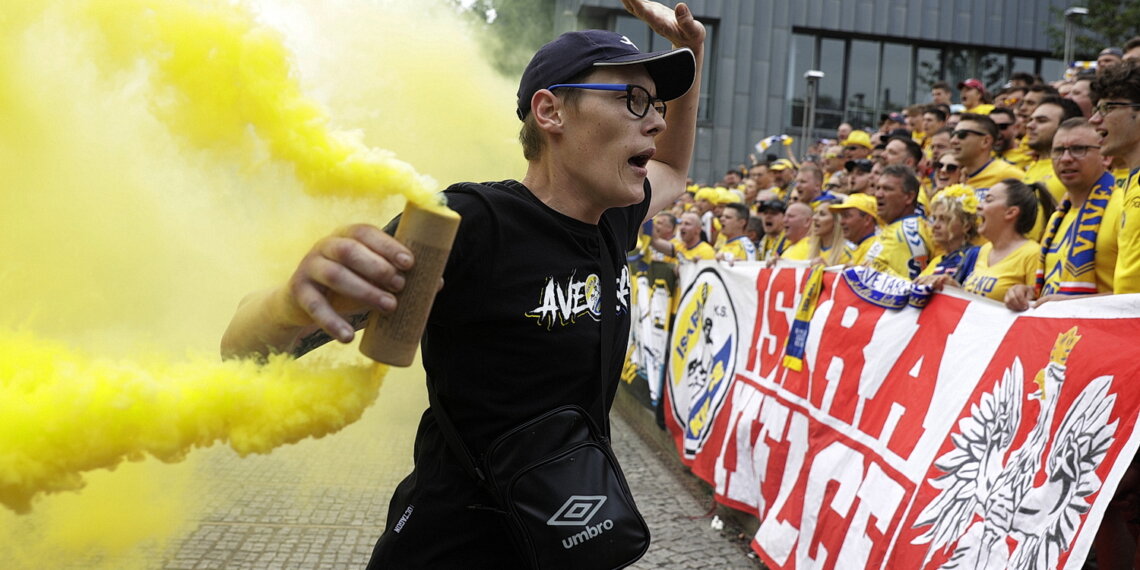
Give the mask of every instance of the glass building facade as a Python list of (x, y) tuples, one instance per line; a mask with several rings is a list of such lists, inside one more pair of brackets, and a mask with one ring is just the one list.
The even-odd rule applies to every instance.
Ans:
[[(687, 0), (688, 6), (708, 30), (696, 149), (691, 174), (698, 181), (717, 181), (729, 167), (748, 163), (757, 141), (780, 133), (802, 138), (808, 84), (803, 75), (809, 70), (823, 71), (817, 94), (813, 138), (833, 137), (837, 126), (846, 120), (858, 127), (876, 128), (880, 115), (930, 100), (930, 84), (941, 80), (950, 84), (957, 101), (957, 82), (976, 76), (992, 89), (1002, 86), (1014, 72), (1025, 71), (1051, 81), (1061, 76), (1061, 62), (1054, 58), (1047, 29), (1058, 27), (1068, 0), (794, 0)], [(628, 36), (643, 49), (663, 49), (669, 44), (623, 10), (620, 0), (555, 0), (555, 32), (588, 28), (612, 29)]]

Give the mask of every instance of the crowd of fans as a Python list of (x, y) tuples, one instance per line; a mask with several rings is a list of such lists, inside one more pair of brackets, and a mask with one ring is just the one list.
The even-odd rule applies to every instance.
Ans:
[(671, 209), (657, 215), (639, 253), (647, 260), (681, 263), (705, 259), (744, 261), (804, 260), (827, 265), (863, 265), (939, 289), (952, 286), (1002, 302), (1017, 311), (1067, 297), (1140, 291), (1140, 244), (1130, 238), (1130, 225), (1140, 225), (1140, 213), (1129, 222), (1124, 196), (1140, 175), (1140, 40), (1138, 36), (1119, 48), (1105, 48), (1093, 68), (1052, 84), (1026, 73), (1015, 73), (1001, 90), (991, 94), (977, 78), (959, 83), (960, 102), (952, 102), (950, 85), (940, 82), (931, 85), (930, 102), (885, 115), (875, 131), (840, 124), (836, 138), (817, 141), (800, 161), (791, 153), (790, 136), (775, 136), (757, 145), (757, 150), (784, 150), (785, 158), (772, 153), (731, 168), (715, 183), (694, 184)]
[[(1083, 296), (1140, 293), (1140, 40), (1137, 36), (1122, 47), (1103, 49), (1094, 68), (1051, 84), (1026, 73), (1015, 73), (1001, 90), (991, 94), (977, 78), (960, 82), (960, 101), (953, 103), (949, 84), (933, 83), (929, 102), (885, 115), (875, 131), (840, 124), (835, 140), (819, 140), (800, 161), (790, 153), (789, 136), (776, 136), (757, 146), (758, 150), (784, 150), (785, 158), (771, 153), (729, 169), (719, 182), (695, 185), (669, 210), (657, 215), (638, 255), (647, 260), (682, 264), (704, 259), (743, 261), (805, 260), (830, 266), (865, 265), (940, 290), (951, 286), (1004, 303), (1012, 311), (1026, 311), (1046, 303)], [(1106, 514), (1095, 547), (1100, 568), (1131, 568), (1136, 554), (1137, 483), (1140, 473), (1133, 465)]]

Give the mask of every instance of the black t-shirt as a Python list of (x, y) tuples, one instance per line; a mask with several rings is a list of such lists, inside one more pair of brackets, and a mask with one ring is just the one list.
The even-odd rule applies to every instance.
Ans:
[[(494, 438), (520, 423), (561, 405), (576, 404), (589, 412), (600, 427), (613, 400), (628, 340), (630, 279), (623, 254), (631, 248), (649, 206), (650, 186), (645, 182), (645, 199), (637, 205), (607, 210), (597, 226), (567, 217), (546, 206), (518, 181), (455, 185), (445, 190), (449, 206), (463, 217), (444, 275), (444, 286), (435, 299), (420, 349), (429, 387), (444, 406), (469, 450), (478, 457)], [(379, 541), (371, 567), (437, 565), (479, 559), (479, 553), (509, 552), (510, 543), (500, 522), (468, 507), (492, 503), (460, 465), (440, 433), (431, 410), (426, 411), (416, 434), (415, 470), (392, 497), (386, 534)], [(607, 366), (602, 373), (599, 288), (603, 247), (607, 248), (618, 295)]]

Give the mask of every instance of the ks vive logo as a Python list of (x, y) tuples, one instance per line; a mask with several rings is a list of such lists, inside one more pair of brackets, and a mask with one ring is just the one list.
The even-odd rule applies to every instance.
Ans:
[(670, 344), (668, 371), (670, 383), (673, 416), (683, 430), (684, 453), (691, 458), (702, 448), (710, 434), (714, 418), (726, 399), (735, 367), (738, 331), (737, 316), (726, 286), (716, 269), (711, 268), (700, 271), (680, 300), (674, 324), (674, 330)]
[(590, 496), (582, 496), (576, 495), (569, 498), (546, 523), (551, 526), (583, 526), (583, 530), (562, 540), (563, 547), (568, 550), (613, 528), (613, 521), (609, 519), (595, 525), (589, 525), (590, 520), (595, 516), (607, 499), (606, 495)]

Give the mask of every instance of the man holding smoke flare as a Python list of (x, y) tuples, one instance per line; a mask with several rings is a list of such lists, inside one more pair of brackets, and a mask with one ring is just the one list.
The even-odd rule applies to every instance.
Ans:
[[(448, 205), (463, 217), (422, 341), (422, 355), (429, 391), (447, 411), (468, 449), (478, 456), (498, 434), (560, 405), (575, 404), (590, 412), (596, 425), (607, 425), (598, 411), (608, 412), (616, 391), (629, 327), (629, 275), (624, 260), (642, 222), (669, 205), (684, 191), (694, 140), (705, 29), (682, 3), (673, 9), (645, 0), (622, 0), (626, 8), (679, 49), (645, 53), (617, 33), (596, 30), (566, 33), (537, 51), (519, 84), (517, 114), (523, 122), (520, 138), (529, 168), (521, 181), (453, 185), (444, 192)], [(349, 342), (368, 311), (392, 311), (414, 261), (410, 251), (378, 227), (359, 223), (341, 229), (313, 245), (286, 284), (246, 297), (222, 339), (223, 356), (248, 357), (288, 351), (298, 356), (329, 339)], [(396, 488), (384, 530), (368, 567), (521, 567), (501, 514), (479, 506), (495, 502), (470, 476), (444, 440), (431, 408), (422, 417), (416, 437), (414, 471)], [(603, 338), (596, 293), (600, 275), (612, 274), (617, 285), (616, 318), (613, 333)]]

